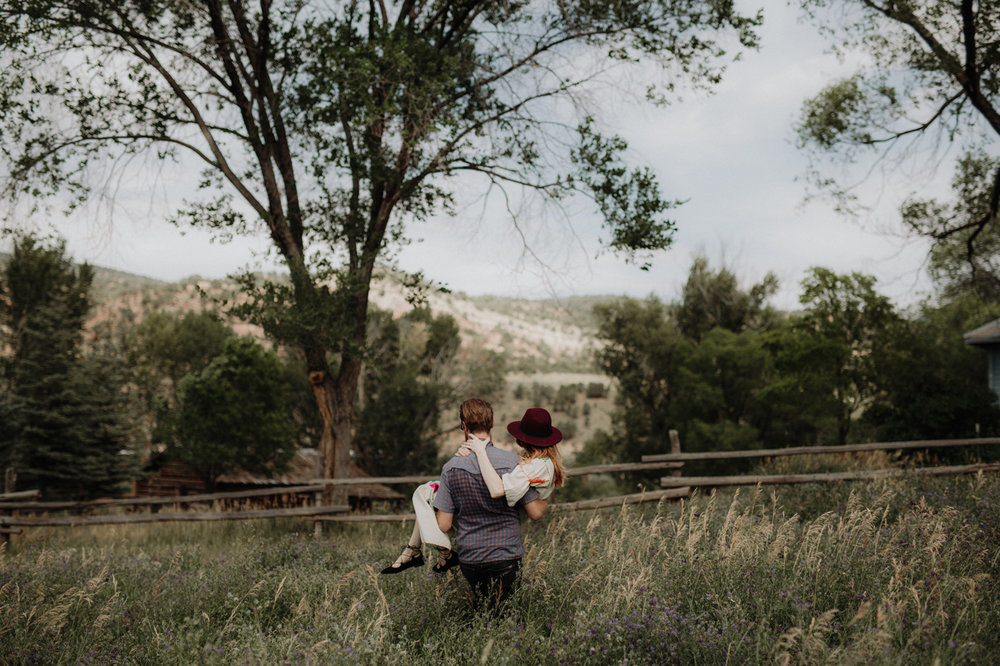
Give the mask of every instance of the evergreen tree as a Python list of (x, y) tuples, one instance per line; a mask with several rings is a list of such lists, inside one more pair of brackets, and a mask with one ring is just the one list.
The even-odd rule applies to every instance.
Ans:
[(33, 237), (25, 237), (16, 242), (13, 256), (0, 279), (0, 321), (4, 335), (3, 356), (5, 436), (0, 451), (0, 465), (15, 467), (21, 488), (39, 488), (45, 496), (86, 498), (113, 493), (130, 473), (120, 452), (127, 444), (121, 420), (114, 367), (83, 355), (84, 320), (91, 304), (89, 294), (94, 271), (87, 264), (75, 268), (65, 254), (64, 242), (46, 246)]

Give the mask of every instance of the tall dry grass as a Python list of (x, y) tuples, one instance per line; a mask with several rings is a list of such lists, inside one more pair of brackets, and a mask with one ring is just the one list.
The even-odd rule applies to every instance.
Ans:
[(526, 526), (522, 584), (503, 619), (469, 615), (467, 586), (458, 573), (436, 576), (425, 567), (385, 578), (375, 572), (394, 558), (410, 526), (377, 525), (336, 528), (314, 540), (305, 522), (243, 523), (207, 527), (154, 525), (27, 532), (0, 560), (0, 663), (234, 664), (239, 663), (372, 664), (424, 660), (445, 664), (651, 664), (990, 663), (1000, 648), (997, 577), (1000, 554), (1000, 481), (994, 475), (824, 486), (830, 509), (805, 519), (797, 507), (814, 492), (802, 487), (698, 495), (686, 502), (554, 516)]

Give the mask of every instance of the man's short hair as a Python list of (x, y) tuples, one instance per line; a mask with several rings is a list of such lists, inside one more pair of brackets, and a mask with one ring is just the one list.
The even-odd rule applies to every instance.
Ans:
[(462, 403), (460, 409), (460, 421), (466, 425), (470, 432), (490, 431), (494, 424), (493, 410), (490, 404), (484, 400), (477, 398), (471, 398)]

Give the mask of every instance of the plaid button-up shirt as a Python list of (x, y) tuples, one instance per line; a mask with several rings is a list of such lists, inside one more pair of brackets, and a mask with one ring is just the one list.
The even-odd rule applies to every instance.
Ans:
[[(443, 467), (438, 491), (435, 496), (434, 508), (454, 515), (453, 523), (456, 531), (456, 548), (460, 562), (468, 564), (488, 563), (517, 559), (524, 555), (519, 515), (516, 507), (509, 507), (504, 497), (493, 499), (480, 473), (476, 455), (452, 457)], [(490, 443), (487, 447), (487, 455), (500, 476), (516, 467), (520, 459), (517, 454), (499, 449)], [(531, 488), (518, 504), (531, 502), (539, 497), (535, 489)]]

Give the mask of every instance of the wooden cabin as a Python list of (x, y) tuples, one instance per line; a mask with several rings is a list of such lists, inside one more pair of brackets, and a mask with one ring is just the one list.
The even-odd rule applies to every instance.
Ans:
[[(225, 492), (266, 488), (304, 486), (321, 476), (321, 456), (316, 448), (300, 448), (292, 458), (286, 471), (273, 477), (253, 474), (239, 470), (220, 476), (216, 481), (215, 492)], [(134, 483), (134, 495), (138, 497), (167, 497), (211, 493), (208, 482), (188, 466), (178, 461), (168, 461), (158, 467), (155, 474)], [(383, 484), (373, 483), (350, 485), (348, 494), (352, 506), (365, 506), (376, 500), (394, 501), (403, 500), (406, 496)], [(269, 508), (311, 506), (314, 499), (309, 493), (290, 493), (243, 500), (239, 502), (252, 504), (257, 508)], [(354, 478), (368, 477), (367, 473), (352, 464), (350, 476)]]
[[(244, 471), (239, 471), (220, 476), (216, 485), (217, 491), (221, 492), (241, 490), (263, 487), (308, 485), (310, 481), (322, 477), (322, 463), (319, 451), (314, 448), (303, 448), (298, 450), (290, 462), (287, 472), (274, 477), (267, 477), (254, 475)], [(383, 484), (371, 484), (348, 485), (348, 495), (352, 507), (367, 506), (374, 500), (385, 500), (392, 501), (405, 499), (404, 495)], [(352, 463), (350, 471), (350, 478), (361, 478), (371, 476)], [(311, 502), (303, 502), (302, 505), (309, 505)]]
[(988, 373), (987, 378), (989, 386), (1000, 397), (1000, 319), (997, 319), (964, 334), (963, 339), (966, 344), (982, 348), (988, 353)]

